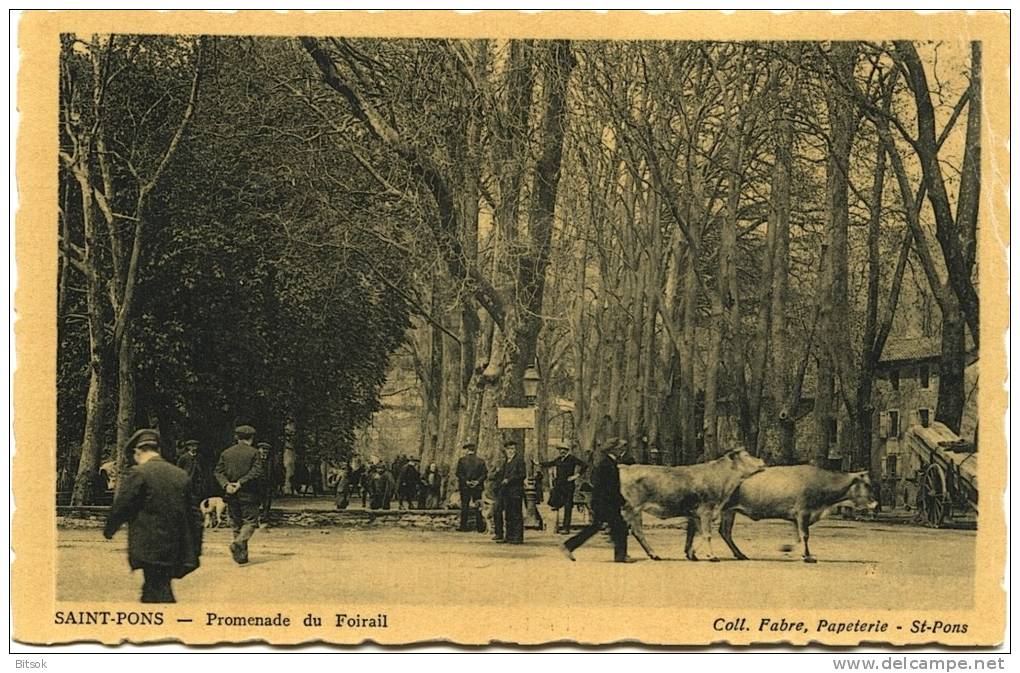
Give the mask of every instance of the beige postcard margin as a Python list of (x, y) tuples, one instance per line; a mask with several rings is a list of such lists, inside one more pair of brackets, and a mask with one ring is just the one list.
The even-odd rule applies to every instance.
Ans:
[[(855, 645), (862, 642), (920, 645), (935, 642), (951, 646), (991, 646), (1003, 642), (1007, 605), (1003, 582), (1007, 542), (1003, 495), (1006, 483), (1006, 378), (1005, 335), (1008, 325), (1006, 254), (1009, 240), (1009, 19), (1006, 13), (822, 12), (771, 13), (694, 11), (670, 13), (560, 11), (528, 14), (510, 11), (466, 13), (432, 11), (346, 12), (245, 12), (33, 11), (22, 15), (19, 30), (17, 173), (19, 206), (16, 216), (16, 370), (14, 374), (14, 426), (16, 443), (12, 479), (16, 510), (13, 517), (11, 595), (14, 639), (26, 643), (182, 641), (188, 643), (266, 641), (278, 644), (309, 642), (358, 643), (367, 637), (325, 626), (309, 628), (299, 625), (306, 608), (331, 615), (331, 606), (289, 605), (297, 625), (286, 629), (220, 628), (176, 623), (173, 617), (183, 606), (167, 606), (168, 622), (162, 626), (112, 627), (55, 625), (54, 610), (133, 610), (139, 604), (56, 604), (55, 593), (55, 327), (57, 248), (57, 76), (60, 33), (170, 33), (458, 37), (524, 37), (590, 39), (791, 39), (806, 40), (851, 39), (983, 40), (985, 117), (979, 262), (983, 348), (979, 389), (982, 507), (977, 535), (973, 609), (968, 611), (877, 611), (853, 608), (825, 611), (833, 619), (911, 620), (924, 617), (970, 623), (966, 635), (912, 636), (906, 630), (875, 636), (810, 634), (770, 640), (798, 644)], [(388, 611), (392, 626), (371, 636), (375, 642), (386, 644), (445, 641), (463, 644), (578, 642), (592, 645), (623, 642), (665, 645), (751, 644), (771, 642), (766, 634), (720, 634), (710, 626), (721, 611), (698, 605), (697, 587), (686, 584), (679, 566), (675, 585), (667, 589), (688, 594), (690, 609), (642, 609), (634, 607), (594, 610), (547, 606), (466, 608), (453, 605), (373, 606)], [(811, 619), (817, 611), (783, 609), (787, 619)], [(740, 610), (750, 621), (776, 611)], [(208, 605), (201, 608), (226, 612), (227, 606)]]

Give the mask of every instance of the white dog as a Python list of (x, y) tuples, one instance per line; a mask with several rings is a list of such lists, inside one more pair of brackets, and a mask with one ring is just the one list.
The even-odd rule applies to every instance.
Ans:
[(221, 497), (210, 497), (202, 501), (200, 505), (200, 510), (203, 516), (204, 528), (217, 528), (227, 520), (226, 504)]

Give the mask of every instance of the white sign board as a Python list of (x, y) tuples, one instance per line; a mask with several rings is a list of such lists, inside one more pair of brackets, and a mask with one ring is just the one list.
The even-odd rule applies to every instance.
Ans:
[(499, 407), (497, 410), (497, 427), (500, 429), (532, 429), (535, 427), (536, 409), (533, 407)]

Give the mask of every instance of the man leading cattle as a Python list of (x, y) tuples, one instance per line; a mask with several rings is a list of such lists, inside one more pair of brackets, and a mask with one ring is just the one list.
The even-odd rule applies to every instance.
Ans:
[(237, 564), (246, 564), (248, 560), (248, 542), (258, 525), (260, 508), (259, 487), (262, 470), (258, 452), (252, 444), (256, 429), (246, 424), (235, 428), (236, 443), (221, 454), (214, 472), (216, 480), (224, 490), (224, 498), (233, 522), (234, 539), (230, 545), (231, 556)]
[(560, 549), (569, 560), (574, 561), (573, 552), (601, 530), (607, 524), (614, 547), (614, 561), (620, 563), (630, 562), (627, 556), (627, 543), (628, 527), (621, 514), (621, 508), (624, 503), (620, 489), (620, 474), (618, 464), (625, 451), (627, 442), (621, 439), (612, 438), (607, 441), (604, 458), (598, 463), (592, 475), (592, 494), (591, 498), (592, 520), (590, 524), (576, 535), (566, 540)]

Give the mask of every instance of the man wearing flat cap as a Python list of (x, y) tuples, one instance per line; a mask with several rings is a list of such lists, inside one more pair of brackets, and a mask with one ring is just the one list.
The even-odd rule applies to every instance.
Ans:
[(256, 429), (247, 425), (241, 425), (235, 429), (236, 443), (222, 452), (213, 475), (224, 491), (224, 499), (233, 522), (234, 538), (230, 546), (231, 556), (237, 564), (244, 564), (248, 562), (248, 542), (258, 525), (259, 515), (259, 489), (262, 473), (262, 468), (257, 449), (251, 445)]
[(504, 519), (505, 542), (509, 544), (523, 544), (523, 511), (524, 483), (526, 476), (526, 470), (523, 457), (519, 452), (516, 441), (510, 440), (504, 443), (504, 449), (506, 456), (506, 462), (503, 467), (500, 482), (495, 485), (500, 492), (500, 497)]
[(458, 461), (456, 471), (461, 506), (459, 531), (466, 532), (470, 530), (469, 517), (473, 512), (475, 521), (475, 531), (480, 532), (485, 532), (485, 524), (479, 509), (485, 481), (487, 477), (487, 468), (484, 461), (476, 455), (476, 445), (470, 442), (463, 445), (465, 453)]
[(104, 537), (109, 540), (124, 523), (128, 523), (128, 558), (131, 569), (143, 569), (144, 580), (141, 597), (143, 603), (175, 603), (171, 580), (182, 578), (199, 567), (202, 538), (201, 518), (189, 498), (189, 480), (185, 471), (163, 460), (160, 454), (160, 436), (157, 430), (143, 429), (135, 432), (125, 449), (133, 453), (134, 466), (128, 470), (118, 489), (104, 528)]
[(560, 551), (570, 560), (575, 561), (572, 552), (601, 530), (607, 524), (614, 547), (614, 561), (627, 563), (627, 545), (628, 527), (621, 514), (621, 508), (624, 503), (620, 490), (620, 482), (618, 465), (626, 450), (627, 441), (611, 437), (606, 443), (605, 454), (592, 473), (592, 497), (591, 501), (592, 517), (591, 524), (565, 542)]

